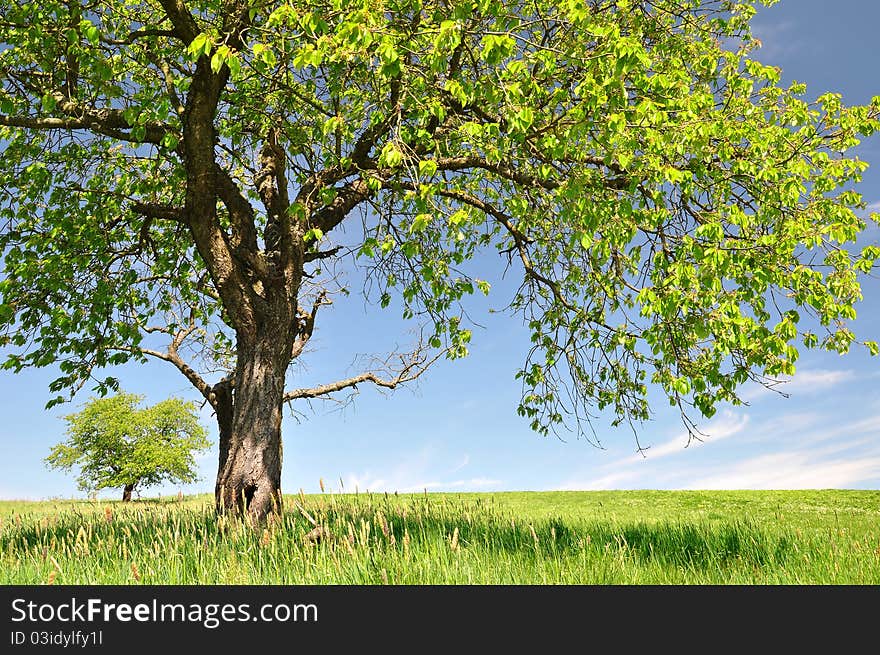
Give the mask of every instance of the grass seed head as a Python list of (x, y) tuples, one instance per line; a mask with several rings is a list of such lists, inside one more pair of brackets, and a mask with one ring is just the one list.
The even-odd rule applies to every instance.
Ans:
[(140, 581), (141, 579), (141, 575), (138, 568), (137, 564), (133, 561), (131, 564), (131, 571), (132, 575), (136, 581)]
[(381, 511), (377, 511), (376, 517), (384, 537), (387, 538), (389, 537), (390, 531), (388, 522), (385, 516)]

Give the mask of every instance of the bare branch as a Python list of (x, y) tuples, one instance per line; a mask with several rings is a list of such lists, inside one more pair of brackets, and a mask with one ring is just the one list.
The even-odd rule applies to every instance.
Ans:
[(312, 335), (316, 316), (320, 306), (332, 304), (331, 300), (327, 299), (327, 293), (325, 289), (317, 297), (310, 312), (307, 312), (301, 309), (298, 310), (298, 333), (292, 349), (291, 359), (296, 359), (302, 352)]
[(337, 246), (325, 251), (308, 252), (304, 254), (303, 258), (304, 264), (313, 261), (333, 257), (343, 248), (341, 246)]
[(169, 362), (175, 365), (198, 391), (204, 397), (213, 405), (212, 394), (211, 395), (212, 388), (193, 368), (182, 359), (176, 349), (172, 344), (166, 352), (159, 351), (147, 348), (133, 347), (124, 347), (120, 346), (115, 348), (117, 350), (148, 356), (165, 361)]
[(420, 347), (416, 352), (412, 353), (409, 360), (404, 360), (402, 368), (394, 375), (388, 378), (382, 378), (374, 372), (366, 372), (356, 376), (330, 383), (310, 388), (301, 388), (286, 392), (284, 396), (284, 402), (300, 399), (321, 398), (346, 389), (357, 389), (357, 385), (367, 382), (382, 388), (393, 389), (402, 384), (415, 380), (444, 355), (446, 350), (441, 351), (432, 358), (428, 359)]

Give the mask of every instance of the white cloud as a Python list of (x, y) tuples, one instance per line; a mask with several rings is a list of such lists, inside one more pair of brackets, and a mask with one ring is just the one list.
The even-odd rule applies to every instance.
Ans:
[[(666, 463), (663, 457), (685, 452), (686, 433), (646, 451), (648, 457), (630, 456), (604, 466), (593, 476), (582, 474), (567, 480), (555, 488), (563, 490), (593, 490), (647, 488), (686, 489), (729, 489), (844, 488), (866, 481), (880, 480), (880, 414), (844, 423), (838, 417), (809, 413), (798, 413), (754, 421), (747, 416), (726, 411), (705, 429), (711, 436), (702, 442), (692, 442), (688, 450), (710, 444), (734, 435), (741, 435), (736, 444), (748, 444), (748, 454), (742, 454), (742, 445), (737, 445), (740, 454), (727, 453), (723, 465), (716, 460), (689, 459), (686, 466), (677, 465), (684, 460)], [(756, 447), (766, 454), (756, 454)], [(769, 448), (777, 451), (768, 454)]]
[(403, 488), (393, 489), (402, 493), (411, 493), (426, 490), (440, 491), (447, 490), (467, 490), (484, 489), (488, 487), (496, 487), (502, 484), (501, 480), (486, 478), (473, 478), (446, 482), (435, 482), (437, 481), (417, 483)]
[(816, 370), (806, 370), (798, 372), (785, 384), (785, 390), (799, 390), (816, 391), (823, 390), (853, 379), (854, 375), (853, 371), (847, 370), (826, 370), (818, 369)]
[(503, 482), (497, 479), (477, 477), (466, 479), (460, 479), (448, 481), (440, 481), (436, 480), (416, 482), (411, 481), (391, 481), (381, 478), (373, 477), (368, 474), (363, 476), (349, 475), (343, 480), (344, 486), (333, 491), (356, 492), (385, 492), (414, 493), (426, 490), (433, 491), (449, 491), (456, 490), (465, 491), (483, 489), (500, 486)]
[(647, 448), (644, 457), (637, 454), (622, 461), (629, 462), (639, 461), (643, 459), (655, 459), (684, 452), (686, 448), (693, 448), (716, 442), (739, 433), (745, 428), (749, 421), (748, 415), (738, 415), (728, 410), (724, 410), (721, 415), (700, 430), (706, 436), (700, 436), (700, 440), (690, 439), (687, 432), (683, 432), (667, 442)]
[(797, 446), (790, 451), (759, 455), (706, 472), (684, 488), (694, 489), (793, 489), (816, 488), (846, 488), (865, 481), (880, 480), (880, 415), (841, 424), (837, 419), (835, 427), (818, 427), (810, 433), (798, 426), (786, 426), (779, 429), (770, 429), (774, 421), (769, 421), (759, 426), (761, 434), (773, 438), (785, 436), (790, 440), (797, 438)]
[(470, 461), (470, 456), (466, 453), (463, 457), (460, 463), (450, 470), (449, 473), (455, 473), (459, 471), (468, 465)]
[(575, 491), (579, 490), (586, 491), (617, 489), (621, 488), (620, 483), (631, 480), (640, 476), (640, 472), (635, 470), (626, 470), (605, 475), (597, 478), (585, 480), (580, 480), (572, 479), (556, 487), (556, 490), (568, 491), (571, 490)]
[(792, 430), (787, 430), (789, 436), (796, 437), (799, 444), (813, 444), (837, 440), (841, 437), (852, 439), (861, 435), (866, 435), (868, 439), (844, 441), (840, 446), (847, 448), (861, 443), (866, 440), (877, 443), (880, 435), (880, 415), (877, 415), (849, 423), (840, 424), (839, 418), (831, 417), (834, 422), (834, 426), (824, 426), (810, 432), (797, 432), (793, 434)]
[[(556, 488), (560, 490), (598, 490), (628, 488), (634, 488), (629, 482), (636, 479), (656, 481), (657, 470), (653, 463), (664, 457), (683, 453), (694, 448), (710, 444), (742, 432), (750, 420), (747, 415), (739, 415), (725, 409), (720, 416), (701, 429), (704, 434), (701, 441), (691, 439), (689, 445), (687, 432), (682, 432), (672, 439), (658, 445), (646, 449), (644, 455), (636, 454), (615, 461), (603, 467), (608, 473), (592, 478), (576, 478), (565, 481)], [(646, 469), (653, 474), (650, 478), (646, 477)]]
[(399, 492), (403, 493), (420, 492), (426, 489), (438, 491), (445, 490), (474, 490), (500, 486), (501, 481), (493, 478), (475, 476), (470, 478), (452, 477), (471, 463), (471, 457), (466, 452), (458, 463), (444, 473), (438, 470), (436, 453), (431, 446), (424, 448), (408, 457), (403, 458), (389, 469), (377, 474), (369, 470), (359, 473), (350, 473), (342, 478), (342, 487), (338, 488), (331, 484), (334, 491), (354, 492), (356, 490), (363, 492)]
[(795, 489), (846, 488), (861, 482), (880, 478), (880, 456), (854, 459), (846, 458), (819, 460), (814, 452), (802, 451), (758, 456), (733, 465), (728, 471), (700, 478), (688, 485), (688, 489)]
[(780, 378), (778, 384), (773, 385), (772, 390), (757, 384), (741, 393), (742, 399), (747, 402), (779, 392), (786, 394), (796, 394), (805, 395), (820, 392), (855, 379), (855, 373), (850, 370), (834, 370), (817, 369), (797, 371), (794, 376)]
[[(776, 63), (776, 60), (792, 57), (802, 52), (807, 44), (805, 40), (798, 34), (797, 25), (792, 21), (788, 20), (772, 23), (752, 22), (752, 34), (761, 41), (761, 45), (756, 54), (757, 59), (770, 64)], [(814, 43), (810, 46), (815, 51)]]
[(363, 474), (349, 474), (340, 480), (340, 488), (335, 488), (331, 487), (334, 491), (351, 493), (350, 492), (378, 491), (385, 490), (386, 481), (382, 478), (375, 477), (368, 472)]

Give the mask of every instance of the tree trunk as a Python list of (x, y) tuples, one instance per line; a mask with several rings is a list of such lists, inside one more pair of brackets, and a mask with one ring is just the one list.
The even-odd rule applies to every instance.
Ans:
[[(218, 411), (218, 423), (220, 427), (220, 459), (215, 490), (216, 508), (219, 513), (233, 512), (247, 517), (256, 525), (265, 520), (269, 513), (281, 510), (281, 424), (285, 374), (289, 360), (289, 347), (285, 348), (285, 338), (266, 335), (253, 347), (239, 345), (230, 420)], [(224, 421), (230, 429), (224, 430)]]
[(215, 505), (218, 513), (222, 511), (220, 487), (220, 482), (227, 463), (232, 437), (233, 405), (233, 395), (232, 386), (234, 378), (229, 377), (214, 385), (211, 390), (214, 395), (214, 404), (215, 414), (218, 425), (219, 442), (218, 446), (219, 454), (219, 461), (215, 487)]
[(130, 502), (132, 498), (132, 494), (135, 486), (134, 484), (127, 484), (124, 488), (122, 502)]

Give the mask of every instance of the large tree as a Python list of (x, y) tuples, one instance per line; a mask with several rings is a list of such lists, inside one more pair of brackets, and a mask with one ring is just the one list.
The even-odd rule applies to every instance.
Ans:
[[(106, 366), (154, 357), (175, 365), (214, 408), (220, 431), (217, 510), (240, 510), (260, 520), (280, 493), (282, 408), (286, 400), (326, 397), (367, 382), (391, 388), (416, 377), (440, 355), (463, 356), (470, 336), (461, 306), (465, 296), (490, 287), (476, 276), (492, 251), (523, 273), (508, 309), (525, 317), (533, 339), (520, 372), (524, 392), (518, 410), (539, 432), (606, 408), (622, 422), (648, 417), (647, 383), (656, 383), (686, 416), (692, 406), (708, 417), (746, 381), (792, 373), (800, 344), (845, 352), (856, 339), (848, 326), (860, 293), (858, 274), (871, 268), (879, 250), (846, 248), (864, 228), (861, 197), (852, 187), (867, 165), (847, 152), (876, 127), (880, 99), (869, 107), (845, 107), (835, 93), (807, 102), (803, 85), (779, 86), (779, 71), (752, 58), (751, 3), (693, 0), (533, 0), (501, 3), (484, 0), (137, 0), (1, 0), (0, 99), (3, 279), (0, 313), (10, 369), (58, 363), (62, 373), (51, 390), (75, 390)], [(286, 374), (313, 335), (321, 307), (331, 302), (357, 270), (365, 274), (364, 292), (423, 328), (414, 350), (390, 356), (382, 367), (313, 388), (286, 389)]]

